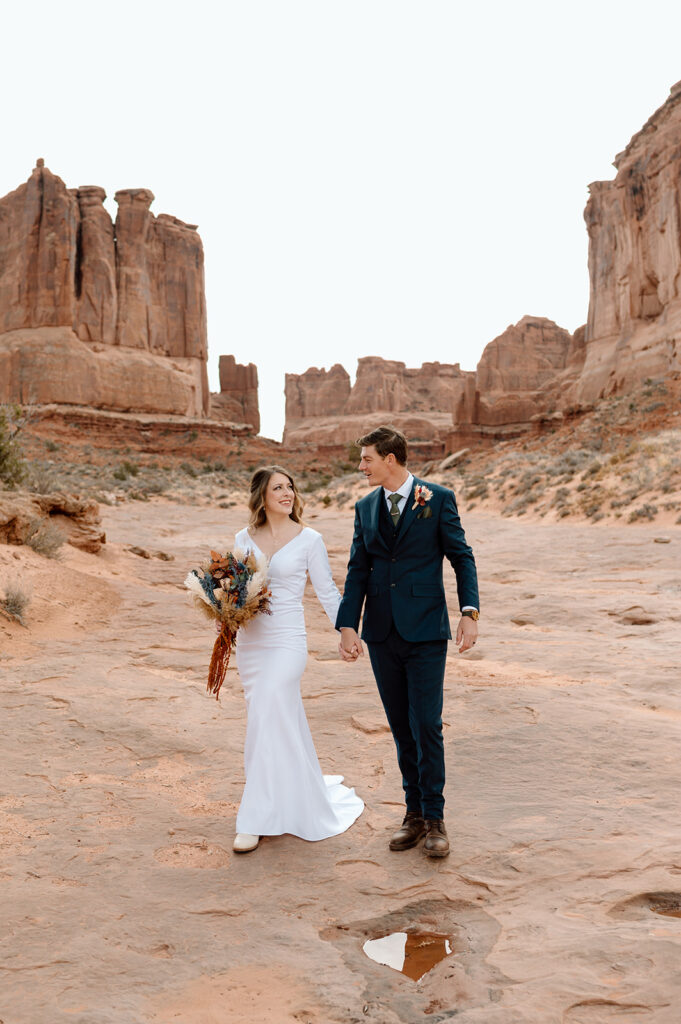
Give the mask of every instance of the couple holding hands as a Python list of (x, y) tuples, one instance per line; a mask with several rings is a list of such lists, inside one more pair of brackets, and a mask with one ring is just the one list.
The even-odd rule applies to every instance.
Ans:
[[(235, 536), (238, 548), (255, 550), (268, 557), (272, 616), (258, 616), (239, 631), (235, 656), (248, 708), (245, 760), (246, 782), (238, 813), (235, 852), (255, 850), (262, 836), (289, 833), (310, 841), (325, 839), (347, 830), (364, 809), (363, 801), (336, 776), (322, 776), (302, 703), (299, 683), (306, 665), (307, 649), (302, 599), (308, 573), (321, 604), (340, 635), (339, 653), (349, 664), (364, 656), (364, 641), (396, 748), (406, 802), (403, 822), (388, 842), (391, 850), (400, 851), (416, 846), (424, 836), (424, 851), (430, 857), (446, 857), (450, 848), (444, 821), (444, 750), (441, 719), (447, 643), (451, 636), (443, 582), (443, 562), (446, 557), (455, 571), (460, 612), (455, 641), (461, 653), (476, 643), (479, 601), (474, 557), (461, 525), (452, 491), (415, 478), (407, 468), (407, 440), (393, 427), (378, 427), (357, 440), (362, 452), (359, 468), (374, 490), (356, 504), (353, 540), (342, 598), (334, 582), (322, 536), (301, 521), (302, 504), (291, 474), (277, 466), (257, 470), (251, 482), (250, 525)], [(361, 639), (357, 631), (364, 610)]]

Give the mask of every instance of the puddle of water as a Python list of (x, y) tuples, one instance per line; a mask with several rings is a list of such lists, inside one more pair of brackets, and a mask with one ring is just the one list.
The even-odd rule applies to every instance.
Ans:
[(376, 963), (387, 966), (404, 974), (414, 981), (419, 980), (446, 957), (452, 954), (451, 937), (447, 934), (423, 932), (396, 932), (380, 938), (366, 941), (363, 946), (364, 953)]

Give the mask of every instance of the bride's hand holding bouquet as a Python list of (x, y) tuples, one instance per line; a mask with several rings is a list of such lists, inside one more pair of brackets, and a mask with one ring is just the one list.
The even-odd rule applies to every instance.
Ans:
[(210, 551), (210, 560), (190, 571), (185, 580), (185, 585), (193, 595), (196, 607), (208, 618), (214, 620), (218, 635), (213, 648), (207, 683), (207, 692), (214, 693), (217, 700), (226, 674), (232, 649), (239, 627), (249, 622), (260, 613), (271, 614), (270, 605), (271, 594), (267, 582), (267, 559), (252, 550), (246, 552), (236, 550), (223, 556), (214, 551)]

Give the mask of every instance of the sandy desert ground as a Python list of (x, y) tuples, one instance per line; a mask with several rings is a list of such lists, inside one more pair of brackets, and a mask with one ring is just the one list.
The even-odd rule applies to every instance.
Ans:
[[(23, 548), (0, 547), (0, 579), (29, 580), (34, 591), (26, 629), (0, 620), (0, 672), (2, 708), (0, 1010), (2, 1024), (217, 1024), (225, 1022), (414, 1024), (455, 1019), (463, 1024), (677, 1024), (681, 1017), (681, 830), (679, 822), (681, 703), (681, 531), (680, 527), (553, 524), (469, 514), (464, 520), (479, 563), (483, 602), (482, 637), (474, 652), (462, 657), (451, 647), (446, 687), (447, 819), (453, 854), (442, 862), (429, 861), (419, 849), (391, 855), (386, 840), (401, 816), (401, 788), (393, 751), (367, 661), (346, 667), (335, 656), (335, 637), (311, 591), (307, 595), (310, 661), (303, 683), (305, 704), (321, 763), (327, 772), (341, 774), (366, 799), (366, 811), (349, 833), (314, 845), (288, 836), (264, 840), (255, 853), (237, 857), (230, 849), (240, 791), (245, 717), (237, 672), (231, 667), (219, 704), (205, 695), (204, 674), (213, 637), (189, 605), (181, 580), (210, 546), (230, 544), (245, 510), (185, 506), (159, 501), (103, 509), (109, 543), (98, 557), (67, 548), (57, 563)], [(406, 928), (451, 934), (453, 952), (418, 983), (365, 957), (363, 941)], [(311, 522), (326, 538), (336, 579), (341, 583), (351, 533), (352, 513), (323, 510)], [(173, 553), (174, 561), (142, 558), (126, 550), (131, 545)], [(452, 573), (447, 575), (451, 609), (456, 607)]]

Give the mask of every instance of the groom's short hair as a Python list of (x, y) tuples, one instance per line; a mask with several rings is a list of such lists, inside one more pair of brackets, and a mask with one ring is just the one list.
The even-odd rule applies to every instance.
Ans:
[(357, 440), (356, 445), (360, 447), (374, 446), (378, 455), (383, 459), (389, 454), (393, 454), (400, 465), (406, 465), (408, 454), (408, 444), (405, 436), (402, 432), (391, 426), (379, 426)]

